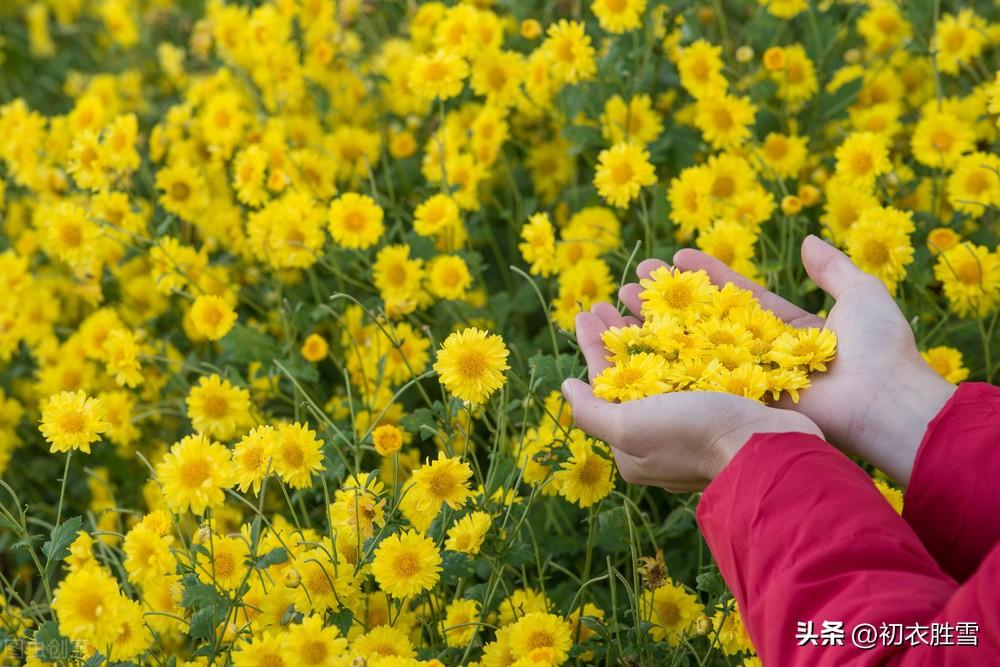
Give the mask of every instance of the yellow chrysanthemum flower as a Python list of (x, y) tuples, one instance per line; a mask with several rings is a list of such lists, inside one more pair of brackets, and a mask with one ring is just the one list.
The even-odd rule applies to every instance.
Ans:
[(969, 375), (969, 370), (964, 366), (962, 353), (958, 349), (948, 346), (937, 346), (921, 352), (922, 358), (932, 369), (947, 381), (956, 384), (966, 379)]
[(441, 557), (432, 540), (414, 531), (409, 531), (404, 533), (394, 534), (383, 540), (375, 550), (372, 571), (376, 580), (383, 591), (397, 598), (416, 595), (433, 587), (439, 579)]
[(210, 340), (218, 340), (231, 330), (237, 319), (237, 313), (226, 300), (219, 296), (208, 294), (199, 296), (191, 307), (190, 316), (195, 331), (202, 336)]
[(678, 645), (685, 636), (692, 634), (692, 625), (704, 612), (704, 608), (694, 595), (678, 584), (668, 581), (653, 590), (644, 593), (641, 606), (643, 619), (652, 624), (650, 632), (654, 639), (664, 640), (674, 646)]
[(231, 440), (238, 431), (251, 424), (250, 406), (250, 396), (247, 390), (233, 385), (216, 374), (201, 377), (196, 386), (192, 388), (186, 400), (188, 415), (195, 431), (219, 440)]
[(363, 249), (375, 244), (384, 233), (383, 211), (370, 196), (354, 193), (344, 193), (330, 204), (328, 219), (329, 231), (335, 242), (344, 248), (355, 249)]
[(156, 475), (162, 485), (167, 504), (176, 512), (190, 511), (201, 515), (206, 509), (220, 506), (225, 500), (224, 490), (233, 484), (233, 469), (229, 450), (221, 444), (211, 441), (203, 435), (190, 435), (175, 443), (156, 468)]
[(655, 170), (649, 159), (649, 153), (637, 144), (628, 142), (621, 142), (608, 149), (602, 150), (598, 156), (598, 165), (594, 178), (594, 184), (602, 198), (614, 207), (625, 208), (634, 199), (639, 196), (641, 189), (656, 182)]
[(434, 370), (439, 374), (442, 383), (449, 392), (464, 401), (474, 404), (482, 403), (505, 383), (504, 371), (508, 370), (507, 359), (509, 352), (500, 337), (472, 327), (452, 334), (445, 340), (437, 354)]
[(91, 444), (100, 440), (100, 434), (108, 430), (110, 425), (105, 419), (105, 411), (99, 399), (88, 397), (84, 391), (65, 391), (47, 398), (42, 411), (40, 431), (49, 443), (51, 452), (67, 452), (74, 449), (90, 454)]

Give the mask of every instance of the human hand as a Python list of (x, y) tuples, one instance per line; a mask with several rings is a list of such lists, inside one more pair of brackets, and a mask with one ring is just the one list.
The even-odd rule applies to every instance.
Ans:
[[(810, 418), (841, 449), (870, 462), (904, 485), (908, 482), (916, 454), (929, 421), (938, 413), (955, 389), (924, 362), (917, 350), (912, 330), (882, 281), (860, 270), (845, 254), (813, 235), (804, 240), (801, 253), (804, 267), (814, 282), (836, 301), (825, 321), (732, 271), (723, 263), (702, 252), (685, 248), (674, 255), (674, 265), (683, 271), (705, 270), (713, 282), (720, 285), (730, 282), (753, 292), (763, 306), (794, 327), (828, 327), (838, 335), (837, 357), (826, 373), (810, 375), (812, 386), (800, 394), (800, 402), (793, 406), (786, 401), (778, 404), (795, 409)], [(621, 299), (632, 312), (639, 314), (641, 286), (632, 283), (621, 288)], [(642, 279), (665, 263), (649, 259), (638, 266), (637, 273)]]
[[(674, 392), (623, 403), (611, 403), (593, 396), (592, 385), (570, 378), (563, 383), (563, 393), (570, 404), (576, 424), (590, 434), (606, 442), (611, 448), (621, 475), (627, 482), (661, 487), (675, 493), (702, 489), (718, 474), (753, 434), (769, 432), (804, 432), (824, 437), (818, 427), (801, 414), (788, 410), (774, 408), (734, 395), (715, 392)], [(609, 365), (600, 335), (609, 327), (634, 323), (634, 318), (624, 319), (611, 304), (600, 303), (576, 317), (577, 339), (587, 362), (590, 381)]]

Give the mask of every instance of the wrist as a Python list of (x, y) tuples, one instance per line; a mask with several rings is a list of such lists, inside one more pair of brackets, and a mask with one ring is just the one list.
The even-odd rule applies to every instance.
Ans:
[(861, 439), (865, 443), (863, 455), (873, 464), (899, 483), (905, 486), (909, 481), (915, 459), (928, 425), (941, 410), (956, 390), (956, 386), (948, 382), (920, 360), (892, 378), (888, 379), (869, 415), (877, 426), (864, 432)]
[(766, 433), (799, 433), (816, 436), (825, 440), (823, 432), (813, 421), (804, 415), (794, 411), (775, 408), (767, 408), (768, 415), (755, 420), (743, 422), (726, 433), (716, 441), (715, 469), (711, 471), (711, 479), (724, 469), (743, 447), (754, 435)]

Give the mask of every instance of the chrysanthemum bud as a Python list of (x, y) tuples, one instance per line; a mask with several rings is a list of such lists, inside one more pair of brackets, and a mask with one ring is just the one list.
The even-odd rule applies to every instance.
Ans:
[(820, 199), (820, 192), (815, 186), (808, 184), (802, 184), (799, 189), (797, 195), (804, 207), (811, 207), (818, 203)]
[(800, 212), (802, 208), (802, 202), (797, 196), (789, 195), (783, 198), (781, 202), (781, 209), (784, 214), (789, 216), (794, 215)]
[(742, 45), (735, 50), (735, 57), (738, 63), (746, 63), (751, 61), (755, 54), (753, 48), (747, 45)]
[(529, 18), (522, 21), (520, 25), (520, 35), (524, 38), (530, 40), (534, 40), (540, 35), (542, 31), (540, 23), (537, 20)]
[(770, 71), (779, 71), (784, 69), (786, 60), (784, 49), (780, 47), (770, 47), (764, 52), (763, 59), (764, 68)]

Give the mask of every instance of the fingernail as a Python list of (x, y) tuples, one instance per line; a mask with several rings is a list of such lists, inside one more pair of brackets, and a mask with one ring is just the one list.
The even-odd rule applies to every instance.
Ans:
[(561, 388), (562, 392), (564, 396), (568, 401), (572, 402), (572, 391), (573, 383), (567, 379), (562, 383)]

